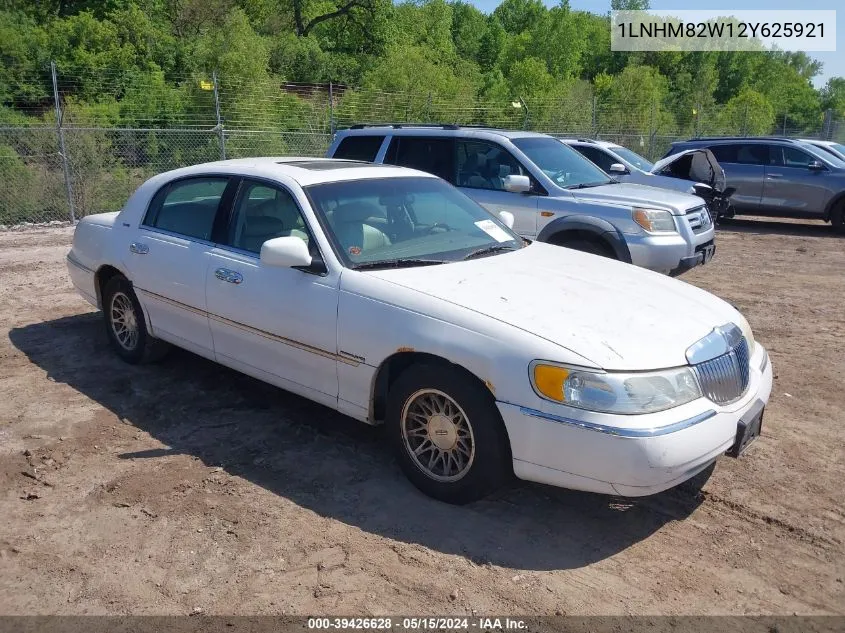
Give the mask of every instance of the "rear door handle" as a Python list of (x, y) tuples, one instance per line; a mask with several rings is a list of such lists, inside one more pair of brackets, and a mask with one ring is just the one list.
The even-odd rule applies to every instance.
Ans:
[(243, 280), (243, 276), (236, 271), (224, 268), (218, 268), (215, 272), (215, 276), (222, 281), (235, 284), (240, 284)]
[(141, 255), (148, 254), (150, 248), (145, 244), (137, 242), (132, 242), (129, 246), (130, 252)]
[(777, 179), (778, 178), (782, 178), (783, 175), (778, 173), (769, 173), (771, 174), (767, 174), (767, 178)]

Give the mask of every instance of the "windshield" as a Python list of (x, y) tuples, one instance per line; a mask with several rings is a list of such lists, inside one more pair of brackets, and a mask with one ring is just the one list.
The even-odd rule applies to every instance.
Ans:
[(326, 183), (306, 187), (305, 191), (322, 226), (342, 261), (350, 268), (365, 268), (436, 264), (521, 248), (525, 242), (497, 218), (449, 184), (437, 178), (419, 177), (393, 177)]
[(635, 152), (627, 148), (620, 146), (615, 146), (610, 148), (613, 152), (643, 171), (649, 171), (653, 168), (653, 164), (649, 161)]
[(841, 161), (845, 158), (845, 145), (837, 143), (831, 143), (829, 144), (819, 144), (817, 145), (813, 144), (814, 147), (824, 150), (829, 156), (833, 156), (837, 159)]
[(799, 142), (800, 145), (812, 155), (835, 166), (840, 168), (845, 167), (845, 159), (843, 159), (827, 148), (823, 148), (814, 144), (805, 142)]
[(517, 147), (536, 165), (559, 186), (565, 188), (576, 188), (603, 185), (615, 182), (589, 160), (573, 149), (556, 139), (549, 137), (527, 137), (512, 139), (513, 144)]

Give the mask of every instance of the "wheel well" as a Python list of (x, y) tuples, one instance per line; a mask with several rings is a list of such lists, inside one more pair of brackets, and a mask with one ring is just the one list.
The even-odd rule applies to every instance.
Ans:
[(616, 258), (616, 253), (611, 244), (601, 236), (589, 231), (574, 229), (576, 230), (569, 230), (561, 231), (552, 235), (548, 239), (548, 243), (556, 245), (564, 245), (568, 242), (575, 241), (584, 241), (592, 243), (598, 246), (606, 252), (610, 256)]
[(419, 364), (439, 365), (456, 369), (469, 377), (484, 388), (485, 392), (490, 394), (490, 398), (494, 399), (492, 383), (483, 381), (477, 376), (465, 368), (437, 355), (412, 351), (402, 351), (394, 354), (383, 361), (377, 370), (372, 389), (370, 417), (371, 422), (375, 424), (383, 423), (385, 417), (388, 394), (391, 386), (403, 371), (412, 365)]
[(832, 221), (833, 217), (833, 211), (839, 206), (845, 206), (845, 192), (842, 192), (832, 199), (828, 204), (825, 210), (824, 219), (826, 221)]
[(109, 265), (105, 265), (100, 267), (95, 274), (95, 287), (97, 295), (97, 303), (102, 309), (102, 292), (108, 282), (114, 277), (118, 275), (124, 275), (121, 271), (116, 268)]

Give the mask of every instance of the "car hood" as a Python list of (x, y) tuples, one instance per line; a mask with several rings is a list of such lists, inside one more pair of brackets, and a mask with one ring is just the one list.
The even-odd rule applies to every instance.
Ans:
[(699, 207), (704, 204), (703, 200), (692, 195), (644, 185), (629, 183), (616, 183), (581, 189), (568, 190), (579, 199), (601, 203), (620, 204), (665, 209), (676, 215), (683, 215), (691, 209)]
[(717, 327), (730, 322), (747, 327), (741, 315), (728, 303), (687, 283), (627, 264), (565, 248), (536, 242), (520, 250), (468, 261), (424, 267), (370, 271), (365, 273), (443, 301), (465, 308), (533, 334), (570, 350), (600, 367), (610, 370), (648, 370), (686, 365), (686, 349)]
[(694, 187), (695, 183), (690, 181), (661, 175), (653, 174), (649, 172), (642, 172), (640, 177), (637, 183), (646, 185), (652, 187), (677, 191), (691, 195), (694, 195)]

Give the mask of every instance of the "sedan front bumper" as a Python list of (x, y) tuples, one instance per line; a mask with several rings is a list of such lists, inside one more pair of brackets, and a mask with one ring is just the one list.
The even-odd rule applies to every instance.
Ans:
[[(703, 398), (672, 410), (641, 416), (629, 416), (589, 414), (559, 405), (543, 410), (502, 402), (497, 403), (508, 432), (512, 448), (514, 472), (518, 478), (568, 488), (631, 497), (654, 494), (675, 486), (701, 472), (734, 445), (739, 421), (749, 412), (768, 401), (772, 384), (772, 369), (764, 349), (759, 344), (751, 361), (751, 381), (748, 390), (741, 400), (727, 407), (721, 407)], [(632, 417), (636, 418), (636, 427), (629, 426)]]

